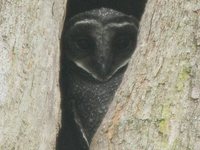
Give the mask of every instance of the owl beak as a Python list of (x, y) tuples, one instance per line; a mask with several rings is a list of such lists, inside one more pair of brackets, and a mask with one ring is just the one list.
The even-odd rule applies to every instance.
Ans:
[(98, 78), (100, 79), (98, 80), (105, 81), (109, 79), (110, 72), (110, 68), (111, 68), (110, 63), (108, 63), (108, 62), (104, 60), (104, 61), (97, 62), (94, 67), (97, 73)]
[(107, 75), (109, 71), (109, 67), (105, 64), (103, 63), (104, 64), (100, 64), (99, 67), (99, 74), (103, 77)]

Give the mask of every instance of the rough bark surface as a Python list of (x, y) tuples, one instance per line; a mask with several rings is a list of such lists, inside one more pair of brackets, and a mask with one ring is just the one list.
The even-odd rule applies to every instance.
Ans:
[(0, 119), (0, 150), (49, 150), (54, 149), (59, 118), (59, 106), (60, 100), (58, 79), (59, 75), (59, 56), (60, 52), (59, 45), (60, 32), (62, 28), (63, 18), (66, 5), (66, 0), (46, 0), (42, 1), (38, 0), (1, 0), (0, 3)]
[(185, 150), (199, 150), (200, 146), (200, 0), (187, 1), (179, 0), (150, 0), (147, 4), (145, 12), (141, 22), (140, 34), (137, 49), (133, 56), (123, 81), (118, 91), (107, 115), (93, 140), (91, 149), (98, 150)]

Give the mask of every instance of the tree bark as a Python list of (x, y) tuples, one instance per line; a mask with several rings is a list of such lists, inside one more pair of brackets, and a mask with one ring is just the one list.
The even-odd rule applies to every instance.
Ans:
[(59, 119), (60, 96), (58, 80), (59, 76), (59, 53), (60, 55), (59, 42), (60, 34), (62, 30), (62, 26), (66, 4), (66, 0), (47, 0), (43, 1), (35, 0), (1, 0), (0, 5), (0, 84), (0, 150), (9, 150), (13, 149), (18, 150), (54, 150)]
[(177, 0), (150, 0), (147, 4), (146, 9), (141, 22), (140, 34), (138, 40), (138, 45), (127, 70), (125, 74), (123, 82), (118, 90), (107, 114), (92, 142), (91, 149), (98, 150), (146, 150), (199, 150), (200, 144), (200, 55), (200, 0), (189, 1)]

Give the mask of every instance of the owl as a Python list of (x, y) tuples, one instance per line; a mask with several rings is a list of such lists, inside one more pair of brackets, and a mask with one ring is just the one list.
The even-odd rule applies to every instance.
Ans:
[[(65, 22), (64, 28), (61, 41), (62, 50), (61, 59), (62, 63), (61, 74), (61, 86), (63, 86), (62, 91), (65, 96), (62, 106), (62, 116), (63, 114), (61, 132), (66, 130), (65, 136), (69, 136), (65, 140), (72, 141), (68, 143), (72, 143), (75, 141), (74, 145), (84, 145), (81, 150), (84, 149), (88, 149), (90, 142), (105, 115), (112, 100), (116, 90), (121, 82), (124, 72), (136, 46), (138, 29), (138, 22), (136, 18), (117, 11), (112, 9), (105, 8), (101, 8), (80, 13), (76, 15), (69, 20)], [(71, 146), (66, 146), (71, 150), (79, 148), (69, 148)]]

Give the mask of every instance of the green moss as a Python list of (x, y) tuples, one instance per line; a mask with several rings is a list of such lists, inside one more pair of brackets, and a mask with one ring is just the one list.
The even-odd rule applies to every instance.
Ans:
[(185, 81), (187, 81), (190, 75), (191, 71), (191, 67), (189, 67), (183, 66), (183, 68), (180, 73), (179, 73), (177, 82), (176, 87), (176, 88), (178, 91), (182, 91), (184, 89)]
[(166, 100), (166, 104), (163, 105), (162, 110), (162, 118), (166, 118), (165, 119), (169, 118), (171, 113), (170, 108), (170, 104), (171, 106), (170, 100)]
[(175, 139), (172, 146), (172, 150), (177, 150), (178, 148), (178, 144), (179, 146), (180, 142), (177, 138), (176, 141)]
[(162, 136), (161, 141), (161, 145), (162, 149), (166, 149), (168, 146), (168, 140), (169, 126), (169, 120), (167, 119), (162, 119), (159, 123), (159, 132), (161, 135)]
[(163, 134), (164, 135), (166, 135), (167, 134), (169, 129), (168, 130), (169, 124), (168, 120), (164, 119), (160, 121), (159, 126), (159, 132)]
[(163, 136), (161, 145), (162, 149), (167, 149), (168, 145), (169, 147), (168, 142), (168, 137), (167, 136)]
[(165, 102), (167, 103), (163, 104), (162, 109), (161, 120), (158, 120), (158, 130), (162, 138), (161, 139), (161, 147), (165, 148), (164, 149), (168, 147), (168, 141), (169, 129), (170, 131), (169, 127), (169, 123), (171, 115), (171, 110), (170, 105), (171, 107), (171, 103), (170, 99), (167, 99)]

